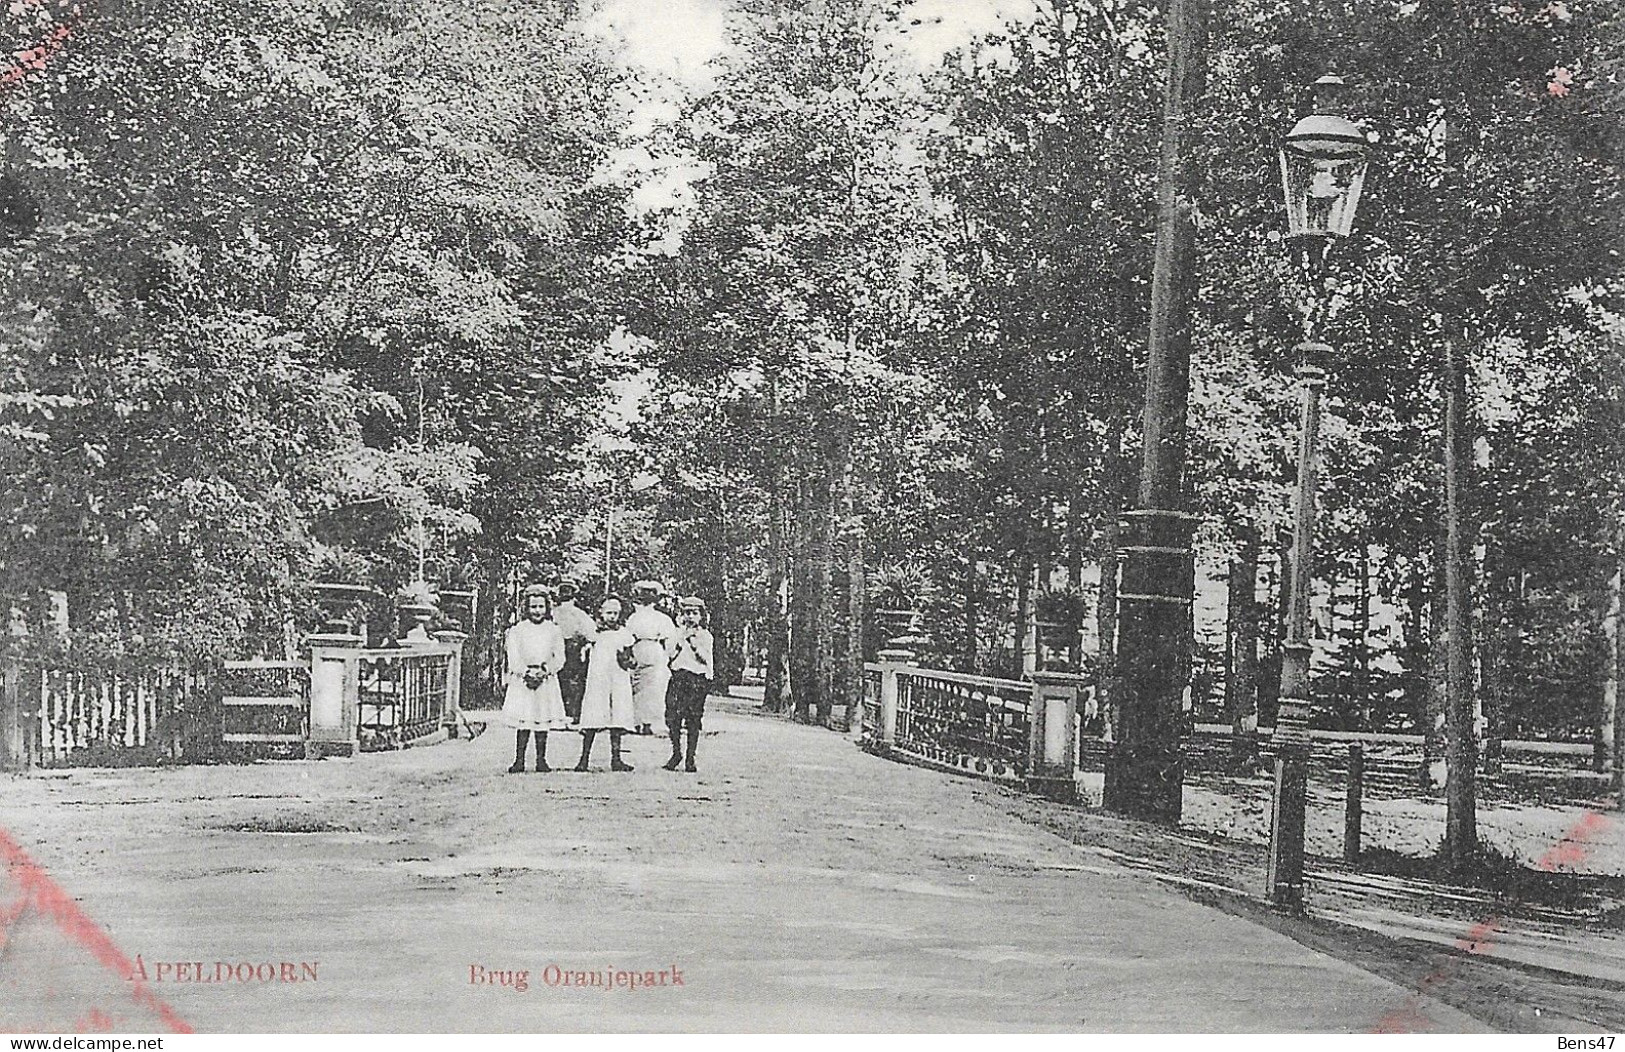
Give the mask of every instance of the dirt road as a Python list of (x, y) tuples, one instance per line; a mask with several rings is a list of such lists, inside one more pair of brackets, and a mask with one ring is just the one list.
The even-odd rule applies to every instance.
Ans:
[[(144, 984), (119, 980), (60, 911), (24, 910), (0, 952), (0, 1029), (157, 1028), (158, 1001), (200, 1031), (994, 1030), (1205, 1031), (1368, 1030), (1409, 991), (1238, 918), (1207, 908), (1004, 813), (973, 783), (871, 757), (833, 733), (747, 714), (709, 714), (698, 776), (663, 772), (664, 742), (633, 739), (634, 774), (506, 774), (512, 737), (496, 728), (478, 739), (359, 759), (227, 767), (49, 772), (7, 780), (0, 791), (0, 824), (148, 979)], [(1433, 1001), (1425, 1015), (1447, 1030), (1481, 1030), (1475, 1021)], [(573, 760), (579, 739), (559, 733), (551, 745), (555, 765)], [(14, 864), (0, 903), (18, 902), (26, 875)], [(597, 971), (612, 986), (562, 985)]]

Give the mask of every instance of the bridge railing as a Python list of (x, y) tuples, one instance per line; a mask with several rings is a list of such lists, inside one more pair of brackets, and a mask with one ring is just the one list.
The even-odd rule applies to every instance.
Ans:
[(357, 731), (361, 751), (375, 751), (402, 747), (431, 738), (443, 729), (453, 704), (450, 672), (457, 653), (452, 646), (434, 645), (383, 651), (358, 651)]
[(446, 633), (444, 638), (396, 648), (364, 649), (357, 640), (328, 636), (313, 643), (310, 657), (311, 679), (307, 753), (312, 756), (398, 749), (455, 733), (460, 710), (459, 688), (462, 641), (460, 633)]
[[(1100, 737), (1083, 734), (1076, 716), (1082, 677), (1038, 671), (1030, 680), (1003, 679), (916, 667), (907, 652), (881, 652), (882, 660), (864, 666), (861, 742), (868, 750), (900, 760), (995, 781), (1025, 785), (1049, 795), (1069, 795), (1077, 773), (1102, 771), (1110, 743)], [(1348, 745), (1358, 743), (1363, 747), (1365, 791), (1383, 795), (1412, 796), (1427, 792), (1443, 776), (1424, 765), (1423, 740), (1417, 735), (1313, 730), (1310, 772), (1337, 782), (1347, 776)], [(1481, 784), (1513, 791), (1521, 787), (1567, 799), (1585, 800), (1606, 791), (1608, 775), (1587, 770), (1588, 746), (1506, 741), (1502, 771), (1479, 774)], [(1202, 724), (1189, 729), (1182, 746), (1187, 773), (1253, 770), (1256, 760), (1237, 768), (1229, 728)], [(1273, 734), (1264, 727), (1251, 740), (1251, 755), (1266, 759), (1273, 755)]]
[(882, 652), (882, 661), (865, 665), (862, 741), (868, 749), (894, 758), (990, 780), (1024, 785), (1046, 793), (1072, 797), (1076, 750), (1076, 706), (1080, 679), (1075, 676), (1039, 673), (1031, 681), (1011, 680), (920, 668)]

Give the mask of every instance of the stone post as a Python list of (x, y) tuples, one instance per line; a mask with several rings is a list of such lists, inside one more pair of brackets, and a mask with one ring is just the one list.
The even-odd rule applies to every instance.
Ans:
[(359, 700), (359, 650), (363, 642), (361, 637), (338, 633), (322, 633), (307, 637), (310, 648), (310, 687), (306, 755), (310, 760), (330, 755), (354, 756), (359, 750), (358, 730)]
[(460, 729), (460, 690), (462, 674), (462, 657), (464, 645), (468, 636), (467, 632), (451, 629), (442, 629), (434, 632), (433, 637), (438, 642), (452, 647), (452, 652), (448, 666), (446, 690), (446, 706), (443, 718), (443, 723), (449, 738), (458, 738)]
[(31, 760), (25, 743), (22, 707), (22, 689), (23, 670), (19, 664), (0, 664), (0, 772), (20, 772), (28, 769)]
[(897, 733), (899, 712), (899, 673), (914, 667), (915, 655), (913, 651), (898, 646), (881, 650), (877, 655), (881, 666), (880, 709), (878, 736), (881, 752), (887, 751), (895, 745)]
[(1032, 690), (1029, 711), (1029, 745), (1027, 785), (1030, 791), (1064, 802), (1073, 802), (1076, 798), (1075, 773), (1077, 745), (1077, 704), (1083, 677), (1074, 673), (1036, 672), (1032, 675)]

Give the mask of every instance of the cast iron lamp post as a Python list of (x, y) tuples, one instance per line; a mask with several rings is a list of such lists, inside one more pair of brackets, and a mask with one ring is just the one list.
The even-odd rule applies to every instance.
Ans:
[[(1281, 909), (1300, 910), (1303, 903), (1304, 834), (1310, 737), (1310, 614), (1319, 451), (1320, 397), (1325, 375), (1320, 363), (1332, 352), (1328, 345), (1307, 339), (1298, 346), (1297, 377), (1302, 381), (1303, 393), (1288, 608), (1279, 708), (1274, 733), (1275, 768), (1268, 870), (1267, 901)], [(1291, 247), (1306, 263), (1315, 278), (1332, 238), (1348, 237), (1359, 201), (1371, 148), (1361, 129), (1335, 111), (1342, 78), (1327, 75), (1316, 82), (1313, 111), (1298, 122), (1282, 141), (1280, 160)]]

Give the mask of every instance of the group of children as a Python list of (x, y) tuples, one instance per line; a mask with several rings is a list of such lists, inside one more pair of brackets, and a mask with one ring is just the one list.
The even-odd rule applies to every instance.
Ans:
[(552, 730), (580, 730), (583, 747), (575, 771), (587, 771), (597, 733), (608, 730), (611, 746), (611, 771), (633, 771), (622, 755), (623, 735), (629, 732), (652, 734), (660, 724), (670, 736), (672, 751), (664, 769), (696, 772), (695, 756), (707, 697), (713, 676), (713, 637), (704, 626), (705, 602), (693, 596), (678, 600), (676, 621), (657, 607), (664, 589), (655, 581), (640, 581), (632, 588), (633, 610), (628, 616), (620, 599), (610, 595), (600, 605), (596, 620), (575, 605), (576, 589), (566, 582), (555, 590), (533, 585), (523, 593), (521, 620), (506, 630), (507, 684), (502, 714), (516, 729), (516, 756), (509, 773), (523, 773), (530, 739), (536, 742), (536, 772), (551, 771), (546, 761), (547, 734)]

